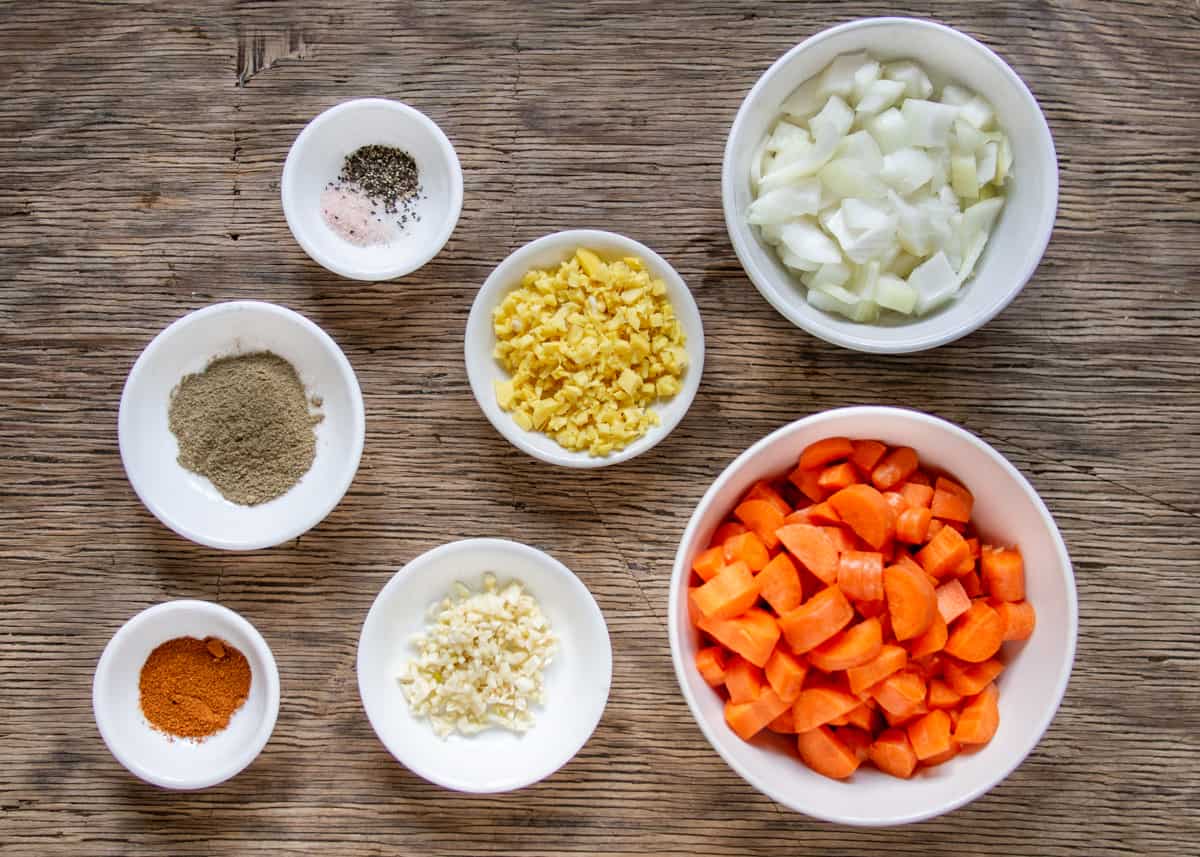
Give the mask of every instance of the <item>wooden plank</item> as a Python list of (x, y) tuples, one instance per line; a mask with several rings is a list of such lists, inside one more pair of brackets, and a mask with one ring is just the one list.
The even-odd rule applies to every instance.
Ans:
[[(655, 854), (1106, 855), (1190, 853), (1197, 826), (1200, 584), (1196, 584), (1200, 336), (1199, 17), (1195, 2), (930, 3), (918, 10), (984, 39), (1015, 67), (1044, 105), (1063, 171), (1058, 224), (1041, 269), (1016, 302), (982, 331), (932, 353), (886, 359), (839, 350), (790, 327), (750, 286), (727, 241), (720, 204), (720, 160), (729, 123), (754, 79), (790, 45), (836, 21), (897, 10), (877, 4), (648, 3), (345, 5), (339, 10), (197, 3), (193, 12), (148, 3), (14, 2), (0, 14), (0, 274), (0, 408), (0, 601), (8, 613), (0, 632), (0, 849), (5, 854)], [(810, 411), (863, 402), (908, 405), (957, 421), (989, 440), (1027, 474), (1057, 517), (1076, 563), (1081, 617), (1079, 656), (1063, 710), (1033, 756), (989, 795), (946, 817), (900, 830), (850, 832), (785, 811), (747, 785), (709, 749), (677, 691), (664, 633), (669, 568), (688, 514), (720, 468), (761, 435)], [(548, 548), (587, 582), (608, 618), (614, 645), (613, 694), (599, 730), (576, 759), (549, 780), (518, 794), (469, 798), (429, 786), (390, 760), (362, 715), (353, 668), (359, 626), (375, 594), (397, 566), (437, 543), (473, 535), (507, 536)], [(215, 553), (177, 539), (144, 511), (126, 482), (116, 449), (116, 408), (125, 375), (143, 345), (172, 318), (215, 301), (249, 296), (302, 310), (340, 342), (359, 374), (368, 406), (367, 450), (351, 493), (323, 524), (291, 545), (247, 556)], [(509, 447), (478, 413), (461, 364), (462, 332), (474, 290), (512, 247), (572, 225), (610, 228), (651, 244), (682, 271), (704, 314), (708, 347), (702, 391), (681, 427), (653, 452), (622, 466), (591, 474), (554, 471)], [(89, 692), (95, 661), (111, 633), (137, 609), (176, 596), (217, 599), (250, 617), (274, 646), (285, 693), (275, 736), (259, 760), (237, 779), (203, 794), (164, 794), (134, 780), (108, 755), (92, 723)], [(436, 261), (403, 281), (371, 285), (339, 280), (311, 263), (290, 237), (278, 203), (279, 170), (294, 135), (317, 112), (345, 98), (371, 94), (403, 98), (433, 116), (455, 141), (466, 175), (465, 210), (455, 235)]]

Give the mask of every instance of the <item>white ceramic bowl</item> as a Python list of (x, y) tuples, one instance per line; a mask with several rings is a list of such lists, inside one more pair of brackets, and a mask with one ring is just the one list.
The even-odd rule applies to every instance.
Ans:
[[(475, 397), (488, 420), (513, 445), (532, 456), (555, 465), (578, 468), (593, 468), (619, 463), (646, 452), (664, 439), (684, 417), (699, 387), (704, 363), (704, 334), (700, 314), (690, 291), (676, 270), (657, 253), (641, 243), (612, 232), (590, 229), (578, 229), (549, 234), (518, 248), (494, 269), (478, 292), (471, 309), (465, 333), (465, 354), (468, 377)], [(602, 457), (566, 450), (546, 434), (521, 429), (497, 403), (493, 383), (509, 377), (493, 356), (497, 340), (492, 325), (492, 313), (508, 292), (519, 286), (523, 275), (530, 270), (556, 267), (581, 247), (592, 250), (605, 260), (635, 255), (643, 260), (649, 273), (664, 281), (671, 304), (684, 330), (689, 361), (680, 392), (668, 401), (654, 404), (662, 423), (623, 449)]]
[[(119, 409), (119, 445), (124, 468), (139, 498), (160, 521), (185, 538), (218, 549), (247, 550), (272, 546), (293, 539), (320, 522), (341, 500), (353, 479), (360, 460), (365, 434), (365, 418), (361, 392), (353, 369), (335, 342), (309, 319), (284, 307), (256, 301), (238, 301), (211, 305), (181, 317), (158, 334), (137, 359), (126, 381)], [(292, 363), (310, 394), (321, 398), (324, 418), (316, 427), (317, 449), (312, 468), (288, 493), (252, 508), (225, 500), (210, 481), (178, 465), (178, 444), (167, 423), (171, 393), (185, 375), (202, 371), (215, 357), (269, 350)]]
[[(379, 98), (366, 98), (343, 102), (319, 114), (297, 136), (286, 159), (280, 184), (284, 214), (295, 239), (312, 259), (338, 275), (356, 280), (377, 281), (401, 277), (423, 266), (440, 252), (456, 226), (463, 204), (463, 175), (455, 149), (441, 129), (427, 116), (402, 102)], [(321, 214), (320, 196), (328, 183), (338, 177), (344, 158), (362, 146), (374, 144), (392, 145), (408, 152), (416, 162), (423, 195), (415, 204), (416, 219), (406, 226), (401, 237), (385, 245), (360, 247), (348, 243), (327, 226)]]
[[(787, 425), (754, 444), (725, 469), (701, 499), (687, 526), (676, 557), (670, 591), (669, 630), (672, 655), (680, 687), (697, 722), (711, 744), (740, 776), (779, 803), (817, 818), (860, 826), (894, 825), (930, 818), (974, 800), (1006, 777), (1030, 753), (1048, 727), (1065, 692), (1074, 657), (1078, 622), (1073, 572), (1067, 550), (1050, 512), (1024, 477), (991, 446), (958, 426), (919, 412), (887, 407), (854, 407), (822, 412)], [(1037, 611), (1037, 629), (1025, 643), (1006, 643), (1003, 656), (1008, 666), (999, 678), (1001, 723), (992, 741), (975, 753), (961, 755), (906, 782), (864, 767), (843, 783), (813, 773), (799, 760), (794, 741), (773, 734), (756, 736), (749, 744), (736, 736), (724, 722), (722, 698), (701, 679), (693, 663), (699, 638), (688, 617), (687, 594), (693, 558), (744, 491), (759, 479), (778, 476), (792, 469), (804, 446), (830, 436), (873, 439), (914, 448), (924, 464), (956, 476), (975, 494), (973, 519), (984, 539), (1019, 546), (1025, 559), (1028, 598)]]
[[(874, 18), (849, 22), (818, 33), (784, 54), (758, 80), (739, 109), (728, 138), (723, 162), (722, 193), (726, 224), (734, 248), (746, 272), (760, 293), (784, 316), (813, 335), (837, 345), (866, 352), (905, 353), (936, 347), (968, 334), (992, 319), (1017, 296), (1040, 262), (1052, 232), (1058, 201), (1058, 167), (1052, 136), (1038, 103), (1022, 80), (997, 54), (967, 35), (934, 22), (907, 18)], [(1007, 187), (1007, 201), (975, 273), (952, 303), (925, 317), (895, 324), (859, 324), (819, 310), (806, 302), (803, 285), (782, 264), (754, 227), (746, 223), (745, 212), (752, 199), (749, 181), (750, 159), (777, 118), (782, 101), (797, 87), (841, 54), (864, 50), (880, 60), (911, 58), (923, 64), (937, 86), (952, 79), (989, 99), (1012, 145), (1014, 156), (1013, 176)]]
[[(357, 671), (360, 694), (367, 717), (387, 750), (412, 772), (437, 785), (462, 792), (491, 793), (518, 789), (547, 777), (569, 761), (587, 741), (602, 716), (611, 683), (611, 648), (604, 617), (584, 584), (567, 567), (538, 549), (501, 539), (472, 539), (445, 544), (411, 560), (381, 589), (364, 622), (358, 648)], [(536, 724), (523, 735), (492, 728), (473, 736), (437, 737), (428, 722), (412, 716), (397, 679), (403, 664), (416, 654), (408, 640), (426, 626), (426, 609), (445, 598), (457, 580), (476, 590), (489, 570), (501, 581), (517, 578), (538, 601), (560, 643), (558, 651), (545, 673), (546, 705), (535, 710)]]
[[(257, 757), (272, 734), (278, 712), (280, 695), (278, 670), (270, 648), (256, 629), (240, 615), (220, 605), (206, 601), (180, 600), (156, 604), (133, 617), (116, 632), (102, 653), (93, 678), (93, 711), (101, 736), (114, 757), (135, 776), (162, 788), (181, 790), (203, 789), (220, 783), (239, 773)], [(180, 636), (219, 637), (246, 655), (252, 672), (249, 696), (225, 729), (199, 742), (171, 737), (151, 727), (140, 710), (139, 674), (148, 656), (158, 645)]]

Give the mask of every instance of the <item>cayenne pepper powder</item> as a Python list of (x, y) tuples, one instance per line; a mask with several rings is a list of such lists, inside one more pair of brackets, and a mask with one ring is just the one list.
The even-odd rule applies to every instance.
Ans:
[(163, 643), (152, 651), (142, 668), (139, 681), (141, 709), (152, 726), (160, 731), (177, 737), (201, 740), (227, 727), (232, 716), (247, 700), (251, 682), (251, 672), (247, 658), (234, 647), (217, 638), (179, 637)]

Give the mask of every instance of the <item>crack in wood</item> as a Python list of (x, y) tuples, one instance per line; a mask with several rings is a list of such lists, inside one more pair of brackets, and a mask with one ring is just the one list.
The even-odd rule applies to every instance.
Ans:
[(249, 34), (239, 30), (237, 36), (236, 87), (246, 87), (253, 77), (272, 68), (282, 60), (304, 60), (308, 46), (302, 31), (289, 24), (283, 33), (270, 35), (266, 34)]

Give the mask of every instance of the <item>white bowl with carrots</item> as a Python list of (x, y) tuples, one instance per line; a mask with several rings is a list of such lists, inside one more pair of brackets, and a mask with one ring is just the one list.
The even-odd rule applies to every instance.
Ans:
[(1048, 510), (1028, 481), (996, 450), (964, 429), (924, 413), (886, 407), (854, 407), (820, 413), (787, 425), (752, 446), (725, 469), (701, 499), (685, 531), (674, 563), (669, 606), (670, 644), (680, 688), (705, 736), (726, 762), (750, 784), (785, 806), (821, 819), (862, 826), (894, 825), (928, 819), (974, 800), (1005, 778), (1033, 750), (1058, 710), (1073, 664), (1078, 622), (1073, 572), (1065, 544)]

